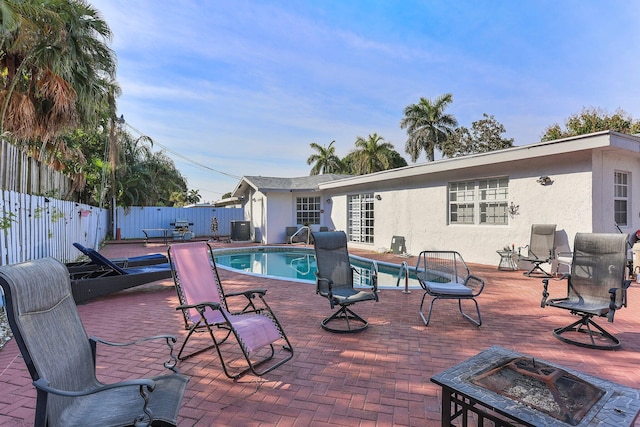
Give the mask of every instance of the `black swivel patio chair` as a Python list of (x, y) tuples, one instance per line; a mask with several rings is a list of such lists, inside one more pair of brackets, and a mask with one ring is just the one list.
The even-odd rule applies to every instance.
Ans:
[[(458, 308), (463, 317), (476, 326), (481, 326), (482, 320), (476, 297), (480, 295), (484, 287), (484, 280), (470, 274), (469, 270), (461, 255), (454, 251), (424, 251), (419, 254), (416, 269), (417, 278), (424, 292), (418, 313), (426, 327), (429, 324), (435, 300), (453, 299), (458, 301)], [(477, 315), (477, 320), (465, 313), (462, 307), (462, 300), (469, 300), (474, 303)], [(423, 313), (423, 306), (427, 296), (433, 297), (430, 303), (429, 311), (426, 319)]]
[(564, 342), (584, 347), (610, 350), (620, 348), (620, 341), (594, 321), (593, 317), (606, 317), (609, 322), (613, 322), (615, 311), (627, 306), (627, 290), (631, 282), (625, 279), (627, 256), (627, 234), (583, 233), (577, 233), (575, 237), (571, 273), (562, 277), (567, 279), (567, 297), (548, 299), (550, 279), (543, 279), (543, 295), (540, 307), (553, 307), (568, 310), (581, 319), (565, 327), (554, 329), (554, 336)]
[(313, 233), (317, 269), (316, 273), (317, 281), (316, 293), (328, 299), (332, 310), (339, 305), (339, 310), (329, 317), (325, 318), (321, 323), (324, 329), (331, 332), (342, 333), (358, 332), (367, 328), (368, 322), (348, 307), (359, 302), (374, 300), (378, 302), (377, 285), (377, 276), (374, 271), (368, 279), (371, 289), (354, 289), (354, 269), (351, 264), (348, 252), (346, 234), (340, 230), (331, 232), (317, 232)]
[[(552, 275), (541, 268), (541, 264), (551, 264), (555, 258), (555, 248), (556, 224), (533, 224), (531, 230), (530, 243), (523, 247), (518, 247), (518, 261), (528, 261), (532, 266), (528, 271), (522, 274), (529, 276), (535, 273), (539, 277), (551, 277)], [(522, 253), (522, 248), (527, 248), (527, 255)]]
[[(176, 425), (179, 408), (188, 379), (177, 373), (175, 367), (177, 360), (173, 354), (174, 336), (156, 336), (124, 344), (110, 343), (87, 335), (72, 297), (69, 275), (65, 265), (52, 258), (42, 259), (0, 267), (0, 284), (6, 297), (7, 316), (15, 339), (37, 391), (35, 426), (111, 426)], [(169, 350), (169, 356), (163, 367), (171, 369), (173, 373), (152, 378), (136, 379), (106, 384), (97, 380), (95, 371), (96, 363), (97, 343), (121, 347), (154, 339), (166, 340)]]

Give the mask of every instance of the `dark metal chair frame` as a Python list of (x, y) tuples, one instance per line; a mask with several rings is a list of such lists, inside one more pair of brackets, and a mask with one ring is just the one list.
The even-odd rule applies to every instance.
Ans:
[[(459, 311), (464, 318), (480, 328), (482, 320), (476, 297), (480, 295), (485, 285), (484, 280), (476, 276), (470, 274), (469, 270), (461, 255), (455, 251), (423, 251), (419, 254), (416, 267), (417, 277), (420, 284), (424, 291), (419, 310), (419, 314), (425, 326), (429, 324), (435, 300), (453, 299), (458, 301)], [(475, 305), (477, 320), (465, 313), (462, 307), (462, 300), (471, 300)], [(428, 315), (425, 319), (423, 312), (423, 307), (427, 296), (433, 297), (430, 303)]]
[[(330, 332), (339, 333), (352, 333), (362, 331), (368, 327), (368, 322), (349, 308), (353, 304), (365, 301), (378, 301), (377, 284), (377, 274), (374, 268), (370, 278), (371, 290), (358, 290), (354, 288), (354, 274), (356, 270), (350, 263), (348, 251), (346, 234), (342, 231), (312, 232), (317, 267), (316, 276), (317, 280), (316, 293), (328, 299), (332, 310), (339, 305), (338, 311), (321, 321), (322, 328)], [(334, 326), (342, 323), (347, 328)]]
[[(0, 267), (0, 285), (5, 295), (7, 317), (15, 339), (37, 391), (34, 426), (59, 425), (80, 425), (121, 426), (176, 425), (178, 412), (188, 379), (177, 372), (176, 365), (177, 359), (173, 354), (173, 344), (177, 341), (172, 335), (160, 335), (146, 338), (127, 343), (114, 343), (87, 336), (71, 294), (69, 275), (65, 265), (52, 258), (45, 258), (37, 260)], [(105, 384), (98, 381), (95, 375), (97, 343), (122, 347), (158, 339), (166, 341), (169, 351), (169, 357), (164, 363), (164, 367), (174, 372), (168, 375)]]
[[(275, 369), (293, 358), (294, 353), (293, 348), (280, 323), (265, 299), (266, 289), (254, 289), (232, 293), (225, 293), (218, 272), (211, 246), (205, 242), (173, 244), (168, 250), (169, 258), (172, 269), (175, 286), (180, 304), (176, 309), (183, 313), (184, 327), (188, 332), (178, 354), (178, 360), (184, 360), (215, 348), (226, 376), (234, 381), (250, 371), (257, 376), (261, 376)], [(277, 329), (281, 339), (285, 343), (282, 347), (287, 355), (274, 363), (266, 363), (273, 359), (275, 355), (274, 341), (268, 343), (268, 354), (260, 356), (255, 360), (243, 343), (243, 336), (233, 324), (244, 316), (247, 320), (250, 316), (259, 316), (259, 321), (269, 320)], [(187, 249), (197, 251), (195, 255), (201, 257), (202, 263), (206, 262), (201, 268), (210, 268), (215, 283), (204, 283), (216, 288), (217, 292), (211, 292), (209, 301), (190, 301), (184, 288), (184, 279), (187, 272), (180, 272), (176, 264), (178, 260), (175, 253), (181, 249)], [(247, 368), (235, 373), (230, 370), (221, 349), (221, 345), (225, 343), (232, 333), (236, 339), (247, 363)], [(186, 345), (194, 333), (207, 332), (213, 343), (183, 356)], [(227, 298), (243, 296), (247, 299), (244, 308), (238, 311), (230, 312), (227, 303)], [(196, 310), (198, 314), (194, 317), (192, 310)], [(256, 306), (256, 298), (260, 300), (260, 304)], [(217, 316), (216, 322), (209, 320)], [(262, 369), (257, 369), (262, 366), (267, 366)]]
[[(551, 264), (555, 258), (555, 244), (556, 224), (533, 224), (531, 229), (530, 244), (518, 248), (518, 261), (527, 261), (533, 265), (528, 271), (522, 274), (529, 276), (533, 274), (539, 274), (539, 277), (552, 277), (552, 275), (541, 268), (541, 264), (547, 263)], [(527, 255), (520, 254), (523, 248), (527, 248)]]
[[(593, 320), (594, 317), (606, 317), (609, 322), (613, 322), (615, 311), (627, 306), (627, 290), (632, 281), (625, 279), (627, 257), (626, 252), (627, 236), (619, 234), (591, 233), (577, 233), (575, 237), (573, 255), (570, 274), (565, 274), (557, 280), (567, 280), (567, 297), (548, 299), (550, 279), (543, 279), (543, 294), (540, 307), (554, 307), (568, 310), (574, 315), (580, 316), (580, 319), (567, 326), (554, 329), (553, 333), (555, 337), (564, 342), (583, 347), (607, 350), (614, 350), (620, 347), (620, 341)], [(571, 333), (583, 333), (589, 340), (582, 340), (566, 336)]]

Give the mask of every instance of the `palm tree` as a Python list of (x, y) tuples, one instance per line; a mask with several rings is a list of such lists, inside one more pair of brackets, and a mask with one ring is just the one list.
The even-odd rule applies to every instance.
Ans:
[(307, 164), (310, 165), (315, 164), (310, 172), (310, 175), (314, 175), (336, 173), (342, 172), (343, 168), (341, 160), (335, 153), (335, 148), (333, 145), (336, 141), (334, 140), (327, 146), (322, 146), (314, 142), (310, 144), (311, 148), (317, 151), (317, 153), (310, 156), (307, 160)]
[(356, 174), (366, 174), (389, 169), (392, 167), (394, 146), (391, 143), (385, 142), (384, 138), (376, 133), (370, 134), (367, 139), (358, 136), (355, 142), (356, 150), (352, 151), (353, 159), (352, 172)]
[(112, 37), (109, 28), (97, 11), (83, 0), (0, 0), (3, 26), (0, 30), (0, 69), (5, 70), (0, 77), (0, 132), (8, 131), (19, 141), (40, 141), (42, 145), (39, 151), (44, 154), (47, 145), (64, 132), (76, 126), (93, 125), (97, 123), (106, 104), (105, 99), (114, 84), (116, 65), (115, 54), (105, 43)]
[(408, 137), (405, 147), (405, 151), (410, 155), (413, 162), (417, 160), (422, 150), (424, 150), (428, 160), (433, 162), (435, 149), (441, 149), (441, 146), (447, 139), (458, 125), (457, 121), (453, 115), (449, 114), (445, 114), (444, 110), (452, 101), (452, 94), (448, 93), (438, 97), (435, 101), (421, 97), (419, 103), (407, 106), (404, 111), (404, 117), (399, 125), (402, 129), (407, 128), (407, 133)]
[(126, 207), (131, 206), (159, 206), (184, 205), (187, 197), (187, 188), (186, 181), (175, 167), (173, 161), (163, 152), (152, 152), (150, 146), (144, 142), (152, 142), (150, 138), (144, 136), (134, 140), (128, 133), (122, 131), (121, 136), (122, 140), (119, 155), (115, 184), (118, 205)]
[(191, 189), (187, 192), (186, 197), (186, 202), (190, 204), (195, 204), (199, 203), (201, 199), (201, 195), (199, 194), (199, 190), (193, 189)]

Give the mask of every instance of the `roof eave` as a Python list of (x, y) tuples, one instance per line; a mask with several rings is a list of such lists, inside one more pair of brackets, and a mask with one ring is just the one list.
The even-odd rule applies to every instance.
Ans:
[[(427, 174), (449, 171), (453, 170), (501, 163), (520, 160), (531, 159), (553, 155), (608, 147), (629, 149), (630, 144), (640, 153), (640, 137), (611, 131), (603, 131), (590, 134), (520, 146), (495, 151), (439, 160), (432, 162), (417, 164), (395, 169), (357, 176), (320, 184), (319, 188), (323, 190), (334, 189), (354, 185), (406, 178)], [(616, 141), (611, 141), (614, 136)]]

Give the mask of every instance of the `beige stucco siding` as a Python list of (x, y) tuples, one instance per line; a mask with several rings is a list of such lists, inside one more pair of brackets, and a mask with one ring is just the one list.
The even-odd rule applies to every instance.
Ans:
[(286, 227), (295, 225), (295, 199), (292, 192), (272, 192), (268, 194), (268, 212), (269, 220), (267, 225), (267, 239), (260, 243), (286, 243)]
[[(573, 236), (577, 231), (592, 231), (590, 152), (571, 153), (571, 159), (563, 158), (568, 154), (556, 155), (533, 162), (520, 160), (501, 164), (445, 172), (403, 182), (403, 188), (376, 189), (382, 200), (375, 200), (375, 241), (373, 245), (353, 244), (358, 247), (374, 249), (389, 248), (392, 236), (400, 235), (405, 237), (409, 254), (415, 255), (424, 250), (457, 250), (470, 262), (497, 264), (499, 258), (495, 251), (508, 245), (523, 246), (529, 242), (531, 223), (557, 223), (559, 241), (568, 249), (569, 236)], [(493, 177), (509, 177), (508, 203), (517, 206), (517, 212), (510, 216), (508, 225), (466, 225), (449, 224), (448, 211), (448, 183), (454, 181), (473, 180)], [(536, 181), (543, 175), (549, 175), (553, 181), (552, 185), (543, 186)]]
[[(516, 249), (529, 243), (531, 224), (557, 224), (557, 251), (570, 251), (576, 232), (617, 232), (614, 221), (614, 171), (629, 173), (628, 224), (621, 229), (626, 233), (634, 233), (640, 225), (640, 137), (611, 132), (599, 133), (511, 148), (504, 150), (421, 164), (365, 175), (322, 181), (316, 191), (284, 190), (270, 191), (243, 190), (248, 199), (245, 203), (245, 213), (260, 241), (268, 244), (284, 242), (286, 226), (296, 225), (295, 197), (309, 195), (319, 195), (321, 199), (321, 225), (334, 229), (348, 231), (348, 195), (370, 193), (380, 197), (374, 198), (374, 240), (372, 244), (350, 243), (351, 246), (374, 250), (385, 250), (390, 247), (392, 236), (405, 236), (408, 253), (416, 255), (423, 250), (457, 250), (468, 262), (498, 265), (499, 257), (496, 250), (513, 245)], [(507, 224), (449, 224), (449, 187), (450, 182), (486, 179), (508, 177), (508, 192), (507, 205), (511, 207)], [(552, 181), (546, 186), (537, 181), (544, 175)]]
[(614, 218), (614, 172), (624, 172), (629, 175), (628, 190), (629, 213), (628, 224), (621, 227), (624, 232), (633, 233), (640, 227), (640, 160), (637, 156), (625, 154), (619, 151), (605, 150), (593, 152), (594, 173), (593, 182), (594, 232), (609, 232)]

